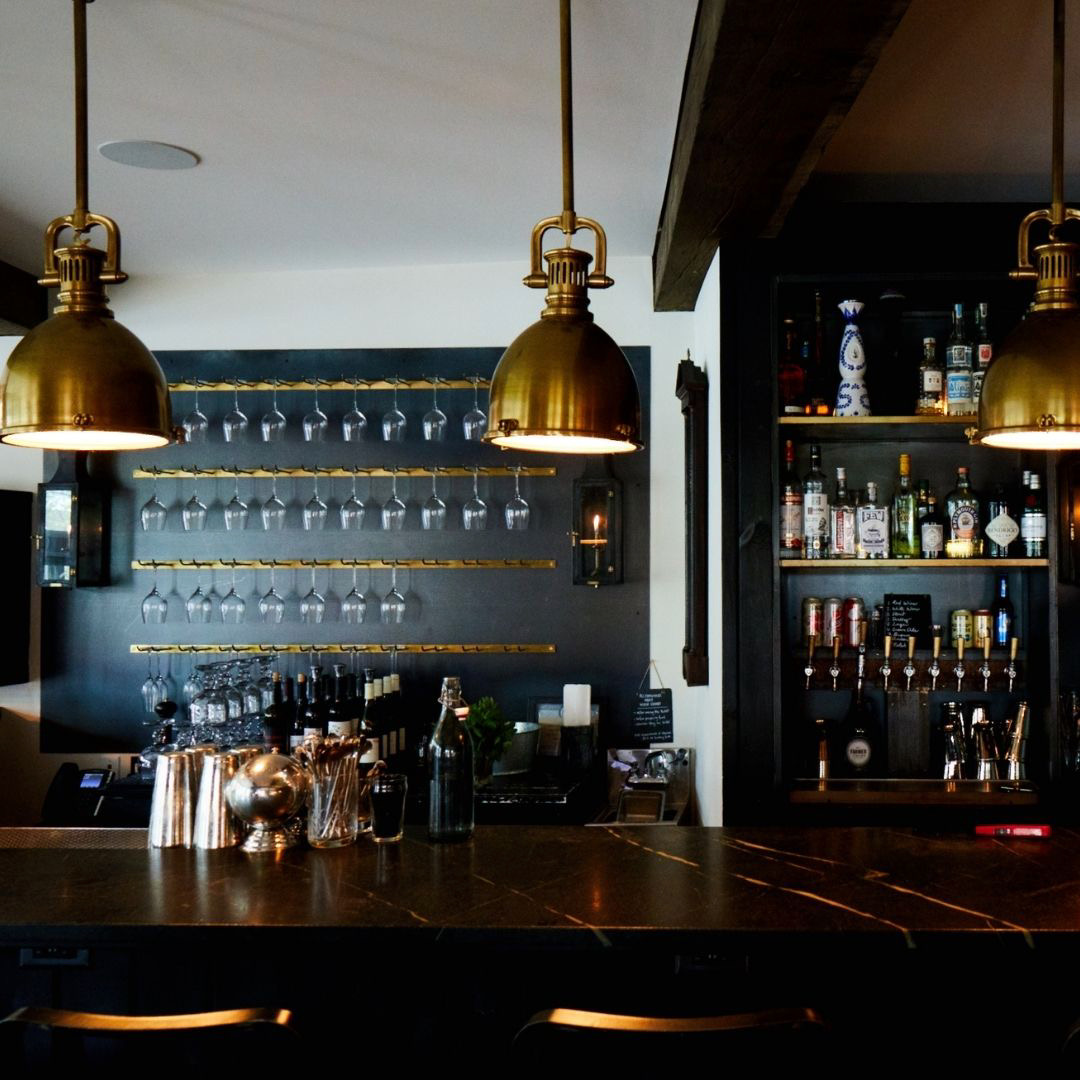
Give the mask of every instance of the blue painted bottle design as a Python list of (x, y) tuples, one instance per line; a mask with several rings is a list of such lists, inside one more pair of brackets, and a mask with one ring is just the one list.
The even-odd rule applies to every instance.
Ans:
[(838, 390), (835, 412), (836, 416), (867, 416), (872, 414), (867, 387), (865, 383), (866, 357), (859, 327), (855, 321), (864, 306), (862, 302), (855, 300), (845, 300), (838, 305), (845, 321), (839, 356), (840, 383)]

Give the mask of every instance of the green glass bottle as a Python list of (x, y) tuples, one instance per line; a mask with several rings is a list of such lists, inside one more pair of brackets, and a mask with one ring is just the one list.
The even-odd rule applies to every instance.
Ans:
[(910, 455), (905, 453), (899, 456), (899, 477), (892, 503), (892, 516), (891, 550), (893, 558), (918, 558), (920, 553), (917, 510), (918, 498), (912, 488)]

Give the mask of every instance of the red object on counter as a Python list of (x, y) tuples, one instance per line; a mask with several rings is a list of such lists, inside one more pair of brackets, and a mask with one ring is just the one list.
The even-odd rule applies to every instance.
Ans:
[(974, 828), (977, 836), (1007, 837), (1022, 838), (1047, 838), (1051, 836), (1052, 829), (1050, 825), (979, 825)]

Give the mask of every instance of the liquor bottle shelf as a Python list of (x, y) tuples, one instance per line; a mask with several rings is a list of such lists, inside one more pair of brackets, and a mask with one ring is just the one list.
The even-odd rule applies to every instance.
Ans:
[(864, 416), (852, 417), (789, 415), (778, 417), (779, 428), (789, 430), (791, 434), (822, 441), (849, 440), (887, 441), (904, 439), (967, 442), (977, 423), (977, 416)]
[(872, 571), (882, 569), (904, 569), (914, 571), (940, 569), (1004, 569), (1008, 568), (1043, 569), (1048, 568), (1049, 560), (1045, 558), (1021, 558), (905, 559), (838, 559), (834, 558), (818, 559), (791, 558), (778, 560), (781, 568), (787, 570), (823, 570)]
[(1029, 782), (923, 779), (796, 779), (789, 795), (790, 803), (847, 806), (921, 806), (964, 807), (999, 806), (1011, 807), (1036, 805), (1040, 799), (1035, 785)]
[(133, 654), (261, 654), (308, 653), (381, 654), (480, 655), (515, 654), (552, 655), (558, 650), (555, 644), (514, 644), (492, 643), (477, 644), (379, 643), (360, 644), (352, 643), (291, 643), (271, 644), (261, 643), (210, 645), (161, 644), (134, 643), (128, 650)]

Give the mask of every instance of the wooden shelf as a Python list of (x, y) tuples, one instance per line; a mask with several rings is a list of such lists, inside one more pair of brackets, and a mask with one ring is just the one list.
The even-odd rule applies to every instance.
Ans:
[(1039, 796), (1034, 784), (1026, 781), (1016, 785), (1002, 780), (989, 782), (972, 780), (952, 781), (929, 779), (888, 780), (797, 779), (789, 795), (790, 803), (847, 806), (876, 806), (1005, 807), (1030, 806), (1038, 804)]
[(780, 559), (780, 568), (787, 570), (825, 570), (872, 571), (879, 569), (906, 569), (911, 571), (941, 569), (1046, 569), (1049, 565), (1049, 559), (1043, 558), (891, 559), (793, 559)]
[(789, 430), (790, 435), (827, 441), (855, 439), (877, 441), (900, 440), (940, 440), (962, 442), (968, 442), (968, 431), (977, 425), (977, 416), (866, 416), (854, 417), (783, 415), (778, 418), (779, 428)]

